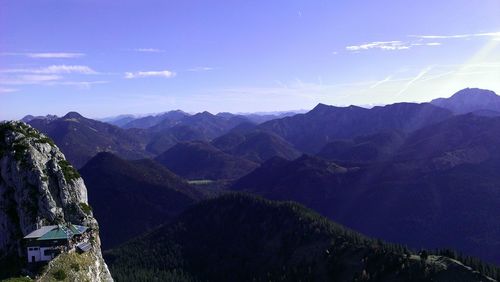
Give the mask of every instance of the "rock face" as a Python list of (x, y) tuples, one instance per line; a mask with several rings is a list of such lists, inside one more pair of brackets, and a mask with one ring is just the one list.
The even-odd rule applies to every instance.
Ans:
[(22, 243), (22, 238), (32, 231), (44, 225), (71, 223), (88, 226), (93, 230), (92, 234), (94, 244), (92, 250), (89, 254), (93, 260), (96, 268), (89, 272), (89, 280), (94, 281), (108, 281), (112, 280), (111, 276), (101, 254), (97, 223), (88, 204), (87, 190), (81, 177), (50, 139), (36, 130), (22, 122), (8, 122), (0, 124), (0, 263), (8, 256), (22, 258), (26, 255)]

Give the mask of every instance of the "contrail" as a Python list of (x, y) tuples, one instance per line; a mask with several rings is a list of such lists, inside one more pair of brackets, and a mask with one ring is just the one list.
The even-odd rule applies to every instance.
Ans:
[(407, 83), (397, 94), (397, 96), (398, 96), (405, 92), (410, 86), (421, 78), (433, 68), (434, 67), (430, 66), (423, 70), (416, 76)]
[(389, 76), (384, 79), (380, 81), (378, 81), (369, 87), (371, 89), (375, 88), (382, 84), (391, 80), (392, 79), (392, 75)]

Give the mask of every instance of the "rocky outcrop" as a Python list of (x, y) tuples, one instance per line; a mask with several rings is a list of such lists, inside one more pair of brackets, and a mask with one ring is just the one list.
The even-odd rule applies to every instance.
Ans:
[(77, 171), (71, 165), (52, 140), (23, 122), (7, 122), (0, 125), (0, 261), (7, 256), (16, 256), (20, 258), (26, 255), (22, 243), (22, 237), (41, 226), (48, 225), (70, 223), (88, 226), (93, 230), (93, 249), (92, 254), (98, 269), (91, 269), (94, 274), (91, 281), (107, 281), (112, 280), (109, 272), (101, 254), (97, 223), (88, 204), (87, 190), (82, 179)]

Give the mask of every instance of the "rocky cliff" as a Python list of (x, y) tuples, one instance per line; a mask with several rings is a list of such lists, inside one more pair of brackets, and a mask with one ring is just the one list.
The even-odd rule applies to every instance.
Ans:
[[(77, 171), (71, 165), (52, 140), (26, 124), (21, 122), (0, 123), (0, 269), (8, 269), (14, 274), (17, 268), (23, 268), (22, 263), (25, 259), (25, 250), (22, 244), (22, 237), (41, 226), (48, 225), (70, 223), (88, 226), (92, 229), (92, 237), (93, 247), (91, 251), (85, 254), (88, 264), (81, 268), (87, 274), (86, 278), (91, 281), (112, 281), (111, 276), (101, 254), (98, 223), (93, 216), (87, 201), (87, 190), (82, 179)], [(11, 263), (18, 258), (20, 265), (6, 267), (6, 263)], [(51, 271), (50, 263), (47, 272)]]

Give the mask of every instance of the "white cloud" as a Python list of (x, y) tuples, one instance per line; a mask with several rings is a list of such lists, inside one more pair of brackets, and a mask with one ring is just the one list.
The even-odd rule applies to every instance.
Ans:
[(76, 58), (84, 56), (86, 54), (80, 53), (28, 53), (25, 55), (31, 58)]
[(466, 34), (446, 35), (412, 35), (409, 37), (413, 37), (423, 39), (460, 39), (476, 37), (491, 37), (495, 40), (498, 40), (500, 37), (500, 32), (489, 32), (487, 33), (480, 33)]
[(156, 53), (161, 53), (166, 51), (160, 49), (154, 48), (138, 48), (133, 50), (137, 52)]
[(397, 50), (406, 50), (411, 48), (414, 46), (439, 46), (443, 44), (439, 42), (407, 42), (396, 40), (394, 41), (379, 41), (373, 42), (357, 45), (347, 46), (345, 50), (352, 51), (362, 51), (371, 49), (392, 50), (390, 51)]
[(8, 52), (3, 52), (5, 53), (0, 53), (1, 56), (23, 56), (31, 58), (76, 58), (81, 57), (86, 55), (83, 53), (60, 52), (53, 52), (33, 53), (28, 53)]
[(0, 93), (10, 93), (19, 91), (18, 89), (10, 88), (1, 88), (0, 86)]
[(51, 86), (56, 85), (61, 85), (76, 86), (80, 88), (87, 89), (91, 88), (91, 86), (101, 84), (105, 84), (110, 82), (108, 81), (51, 81), (44, 84), (47, 85)]
[(378, 41), (374, 42), (368, 43), (357, 45), (347, 46), (346, 49), (350, 51), (357, 51), (373, 49), (390, 50), (403, 50), (411, 48), (411, 45), (401, 41)]
[(210, 71), (215, 69), (211, 67), (201, 66), (196, 66), (198, 67), (191, 68), (186, 71), (195, 72)]
[(90, 68), (91, 67), (80, 65), (51, 65), (51, 66), (44, 68), (39, 71), (42, 73), (71, 73), (90, 74), (97, 74), (97, 72)]
[(443, 44), (439, 42), (430, 42), (428, 43), (411, 43), (411, 46), (440, 46)]
[(48, 81), (57, 80), (61, 79), (62, 77), (58, 75), (21, 75), (20, 78), (27, 81), (40, 82)]
[(22, 73), (45, 74), (60, 74), (64, 73), (93, 74), (97, 74), (97, 72), (91, 68), (87, 66), (79, 65), (51, 65), (51, 66), (35, 69), (10, 69), (0, 70), (1, 73)]
[(27, 75), (23, 75), (17, 76), (14, 78), (0, 78), (0, 84), (9, 85), (23, 85), (38, 84), (42, 84), (51, 81), (59, 80), (63, 78), (62, 77), (58, 75), (43, 75), (33, 74), (29, 74)]
[(165, 70), (161, 71), (146, 71), (130, 72), (126, 72), (125, 74), (125, 78), (128, 79), (140, 78), (149, 77), (156, 77), (171, 78), (176, 76), (176, 73), (168, 70)]

